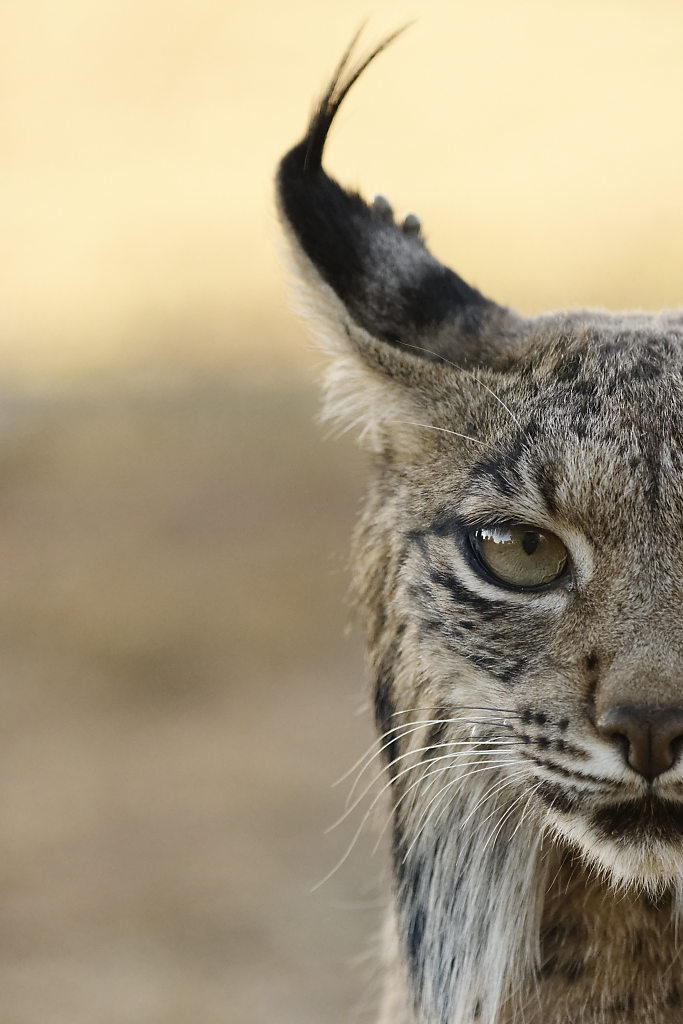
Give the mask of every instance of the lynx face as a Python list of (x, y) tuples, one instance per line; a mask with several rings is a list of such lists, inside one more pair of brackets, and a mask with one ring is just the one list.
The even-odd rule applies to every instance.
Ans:
[(328, 412), (345, 424), (358, 424), (377, 468), (356, 540), (356, 581), (366, 623), (378, 728), (392, 790), (397, 918), (415, 1001), (427, 1020), (493, 1019), (513, 980), (499, 953), (537, 962), (538, 922), (549, 872), (570, 858), (597, 869), (615, 884), (660, 893), (683, 874), (683, 317), (581, 312), (524, 318), (490, 301), (430, 255), (413, 216), (398, 224), (384, 198), (369, 205), (328, 178), (320, 165), (327, 131), (347, 91), (377, 52), (344, 78), (345, 59), (302, 140), (281, 162), (277, 196), (302, 286), (332, 363), (328, 385)]
[[(420, 665), (431, 704), (455, 720), (440, 727), (439, 742), (465, 738), (484, 753), (499, 751), (497, 774), (510, 780), (509, 800), (516, 792), (540, 823), (621, 880), (641, 885), (675, 877), (683, 871), (683, 714), (683, 621), (677, 612), (683, 605), (683, 358), (683, 332), (674, 319), (622, 321), (584, 317), (555, 319), (528, 327), (528, 349), (506, 369), (476, 373), (480, 383), (444, 367), (444, 387), (454, 393), (428, 421), (440, 430), (424, 430), (414, 456), (396, 472), (396, 454), (387, 475), (394, 542), (402, 545), (393, 598), (405, 627), (398, 665)], [(653, 725), (640, 750), (637, 723), (629, 722), (628, 710)], [(405, 711), (403, 689), (385, 683), (388, 702)], [(472, 726), (467, 707), (501, 709), (481, 712)], [(403, 750), (400, 736), (390, 752), (398, 756)], [(425, 704), (419, 683), (414, 706)], [(468, 441), (445, 431), (464, 433), (476, 440)], [(656, 732), (661, 717), (665, 737)]]

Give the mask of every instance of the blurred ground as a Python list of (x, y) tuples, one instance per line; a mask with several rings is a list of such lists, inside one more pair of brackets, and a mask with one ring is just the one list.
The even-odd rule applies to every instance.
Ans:
[[(0, 1024), (342, 1024), (371, 1018), (372, 966), (367, 954), (381, 914), (383, 857), (370, 858), (371, 830), (347, 864), (314, 895), (309, 890), (341, 856), (360, 818), (324, 836), (343, 805), (343, 793), (328, 786), (371, 741), (358, 638), (345, 635), (348, 539), (366, 469), (350, 441), (324, 441), (316, 421), (315, 362), (288, 308), (271, 187), (275, 162), (301, 134), (309, 109), (354, 31), (370, 14), (366, 46), (416, 15), (410, 0), (238, 4), (225, 0), (27, 0), (0, 6), (0, 281)], [(654, 308), (681, 305), (683, 273), (683, 134), (678, 130), (683, 9), (675, 0), (578, 0), (570, 5), (534, 0), (423, 0), (416, 25), (373, 67), (349, 98), (329, 143), (328, 166), (345, 185), (389, 194), (398, 212), (417, 208), (434, 252), (493, 298), (528, 312), (580, 305)]]
[(359, 491), (359, 460), (347, 444), (321, 444), (313, 421), (315, 402), (308, 388), (272, 390), (220, 380), (167, 383), (163, 391), (139, 379), (118, 387), (39, 397), (14, 393), (4, 404), (5, 424), (0, 443), (0, 629), (2, 634), (0, 987), (2, 1024), (249, 1022), (343, 1022), (363, 977), (351, 967), (376, 924), (377, 872), (361, 853), (318, 894), (309, 891), (334, 863), (350, 833), (326, 840), (322, 834), (342, 805), (328, 784), (370, 740), (369, 722), (354, 720), (361, 693), (358, 645), (343, 638), (346, 543)]

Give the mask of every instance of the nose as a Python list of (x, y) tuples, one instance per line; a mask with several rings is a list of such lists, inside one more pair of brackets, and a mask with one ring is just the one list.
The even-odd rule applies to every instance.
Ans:
[(651, 780), (673, 766), (683, 740), (683, 707), (653, 708), (646, 706), (612, 706), (599, 716), (596, 722), (597, 732), (606, 739), (616, 738), (621, 740), (625, 757), (629, 765), (638, 773)]

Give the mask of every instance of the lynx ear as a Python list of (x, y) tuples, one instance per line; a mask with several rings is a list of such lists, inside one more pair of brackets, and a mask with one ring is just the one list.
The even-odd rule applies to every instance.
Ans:
[(334, 345), (338, 357), (351, 346), (364, 362), (390, 376), (416, 379), (416, 362), (453, 363), (457, 366), (492, 363), (499, 359), (506, 335), (514, 334), (513, 317), (430, 255), (420, 235), (417, 219), (407, 219), (402, 226), (397, 225), (386, 200), (369, 205), (358, 194), (342, 189), (321, 167), (327, 133), (343, 100), (364, 69), (395, 37), (395, 32), (354, 68), (347, 68), (353, 43), (343, 58), (301, 142), (283, 157), (277, 175), (277, 201), (314, 317), (322, 323), (328, 342), (332, 332), (340, 343)]

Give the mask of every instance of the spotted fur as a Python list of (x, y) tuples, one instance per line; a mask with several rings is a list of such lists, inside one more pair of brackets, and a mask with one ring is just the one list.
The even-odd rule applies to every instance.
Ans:
[[(526, 318), (495, 304), (437, 261), (428, 251), (415, 220), (397, 224), (385, 200), (370, 205), (329, 178), (321, 166), (325, 139), (340, 102), (377, 51), (353, 70), (346, 56), (301, 142), (284, 157), (278, 173), (278, 202), (307, 309), (332, 360), (327, 387), (327, 415), (359, 429), (375, 468), (355, 542), (356, 586), (368, 637), (368, 658), (393, 810), (394, 908), (386, 936), (387, 985), (381, 1024), (600, 1024), (617, 1021), (669, 1024), (682, 1020), (683, 977), (678, 934), (683, 872), (683, 764), (650, 781), (628, 767), (619, 745), (596, 732), (596, 715), (612, 701), (683, 705), (683, 321), (680, 313), (614, 315), (581, 311)], [(560, 537), (569, 551), (571, 572), (555, 585), (531, 592), (503, 586), (475, 565), (467, 538), (477, 524), (531, 523)]]

